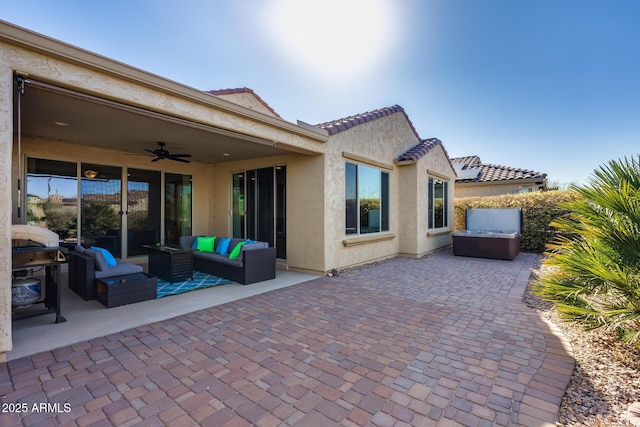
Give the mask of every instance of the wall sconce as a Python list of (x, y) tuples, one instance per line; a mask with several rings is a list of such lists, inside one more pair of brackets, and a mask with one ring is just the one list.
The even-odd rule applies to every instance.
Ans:
[(98, 173), (99, 172), (92, 170), (88, 169), (84, 171), (84, 176), (90, 179), (92, 179), (96, 177)]

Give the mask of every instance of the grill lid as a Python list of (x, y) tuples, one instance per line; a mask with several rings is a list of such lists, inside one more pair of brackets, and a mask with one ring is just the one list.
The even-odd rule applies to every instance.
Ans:
[(47, 229), (35, 226), (16, 224), (12, 224), (12, 239), (14, 247), (18, 246), (53, 247), (59, 247), (59, 238), (58, 234)]

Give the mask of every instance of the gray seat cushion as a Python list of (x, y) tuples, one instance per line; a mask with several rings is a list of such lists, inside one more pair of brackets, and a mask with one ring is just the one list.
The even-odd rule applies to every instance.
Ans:
[(228, 255), (221, 255), (216, 253), (200, 252), (194, 252), (194, 258), (200, 258), (209, 262), (217, 262), (239, 267), (244, 266), (240, 260), (232, 260), (228, 258)]
[(125, 275), (143, 272), (143, 267), (138, 265), (125, 262), (118, 260), (116, 266), (110, 267), (103, 271), (96, 270), (95, 275), (96, 279), (99, 279), (121, 275)]

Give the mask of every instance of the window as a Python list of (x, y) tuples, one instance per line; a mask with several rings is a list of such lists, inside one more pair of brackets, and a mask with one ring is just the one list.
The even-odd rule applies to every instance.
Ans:
[(389, 231), (389, 174), (374, 168), (346, 162), (345, 171), (345, 197), (346, 211), (345, 234), (364, 234), (385, 231)]
[(434, 177), (428, 177), (428, 229), (434, 229), (448, 227), (448, 182)]

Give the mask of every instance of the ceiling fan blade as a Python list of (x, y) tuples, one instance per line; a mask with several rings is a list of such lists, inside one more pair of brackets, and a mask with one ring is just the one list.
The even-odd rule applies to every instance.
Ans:
[(177, 161), (181, 162), (188, 163), (191, 161), (189, 160), (188, 160), (181, 158), (177, 158), (172, 156), (168, 158), (171, 160)]
[(143, 149), (146, 151), (152, 154), (155, 154), (155, 150)]
[(191, 157), (191, 154), (170, 154), (171, 157)]
[(155, 157), (157, 158), (152, 159), (151, 162), (156, 162), (162, 159), (159, 157)]

